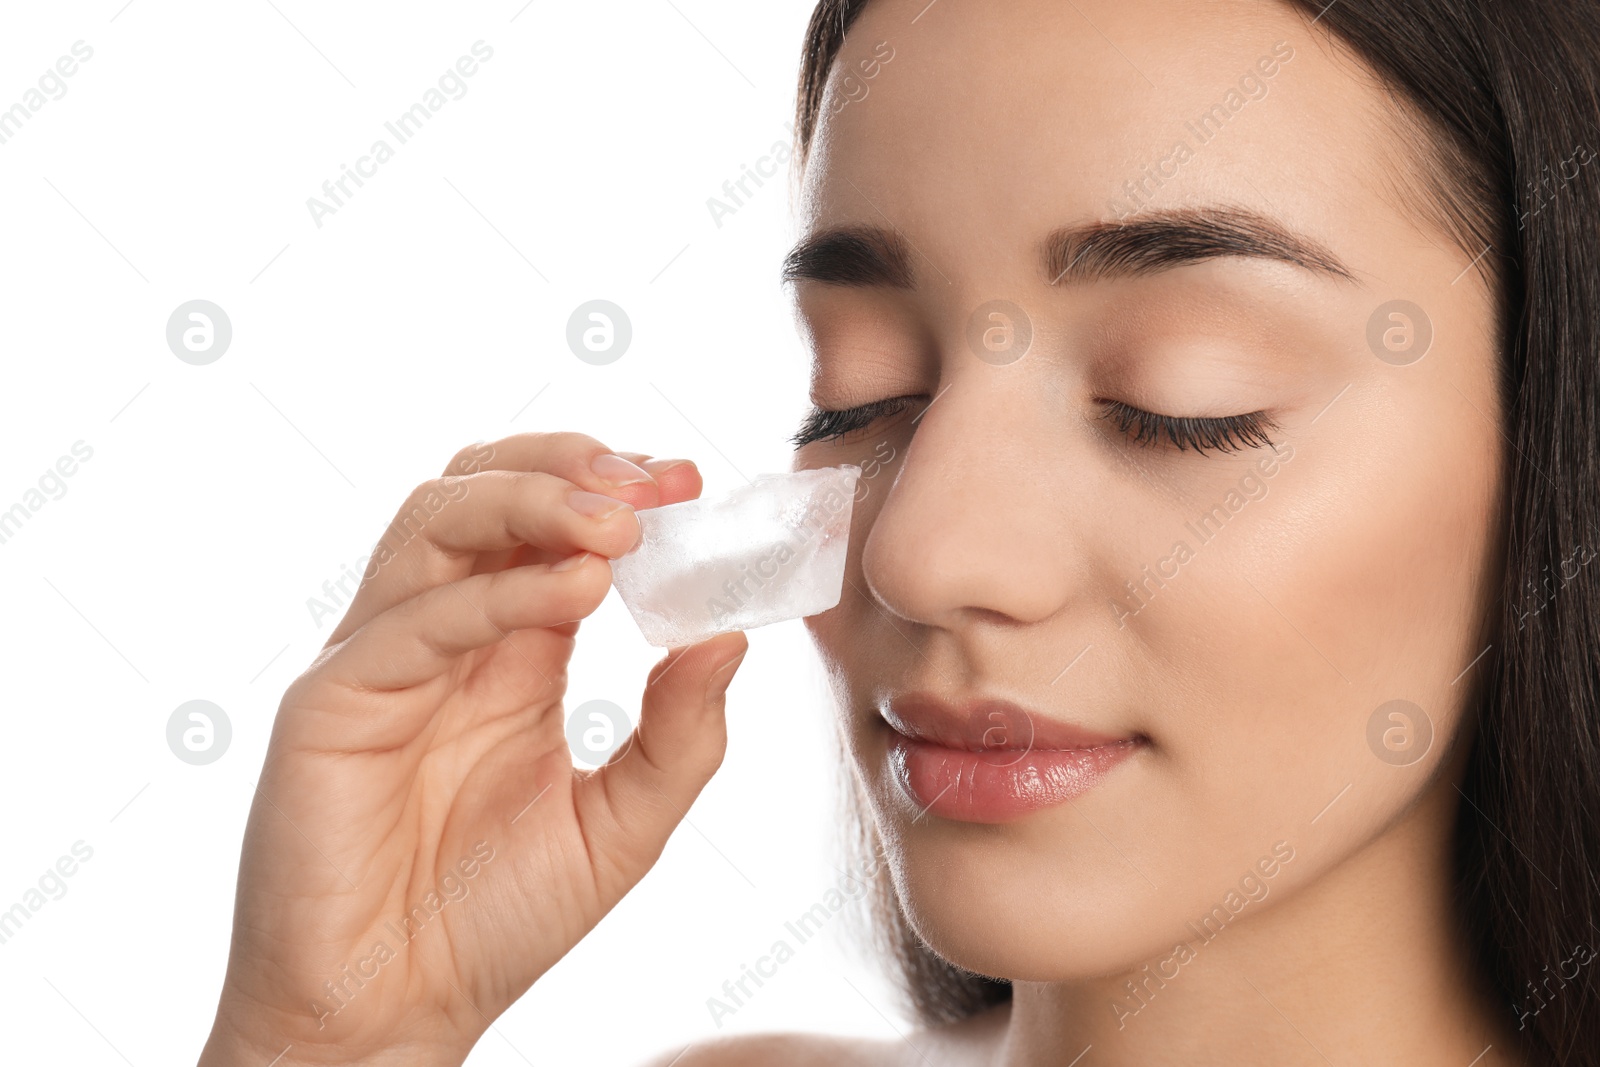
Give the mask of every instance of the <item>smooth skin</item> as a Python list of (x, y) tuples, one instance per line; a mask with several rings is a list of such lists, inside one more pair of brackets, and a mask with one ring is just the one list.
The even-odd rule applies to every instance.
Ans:
[[(1483, 248), (1461, 248), (1437, 222), (1424, 132), (1409, 128), (1363, 64), (1285, 4), (1255, 0), (1015, 0), (1001, 5), (874, 0), (851, 29), (835, 68), (803, 186), (802, 231), (892, 226), (908, 246), (913, 286), (798, 282), (796, 309), (813, 351), (812, 401), (825, 410), (909, 397), (907, 409), (799, 451), (797, 466), (882, 463), (857, 507), (843, 603), (808, 621), (838, 699), (841, 730), (910, 925), (948, 961), (1013, 981), (1014, 1002), (962, 1025), (857, 1052), (875, 1062), (1023, 1065), (1266, 1064), (1516, 1064), (1511, 1007), (1479, 985), (1468, 940), (1455, 928), (1451, 836), (1465, 805), (1456, 787), (1473, 734), (1464, 712), (1490, 639), (1480, 625), (1494, 601), (1503, 464), (1492, 304)], [(911, 690), (1010, 699), (1044, 717), (1146, 742), (1088, 794), (1009, 823), (982, 826), (927, 814), (895, 777), (881, 703)], [(1039, 255), (1050, 230), (1223, 208), (1256, 212), (1334, 253), (1347, 278), (1262, 256), (1226, 255), (1149, 272), (1053, 276)], [(1135, 438), (1104, 416), (1108, 400), (1175, 417), (1269, 413), (1274, 444), (1201, 454)], [(1403, 366), (1379, 357), (1367, 330), (1380, 306), (1399, 298), (1420, 306), (1434, 329), (1428, 354)], [(984, 360), (968, 339), (973, 313), (996, 298), (1011, 301), (1032, 321), (1032, 348), (1004, 366)], [(1368, 724), (1395, 698), (1420, 707), (1433, 736), (1393, 763), (1374, 745)], [(837, 108), (843, 71), (858, 70), (881, 40), (894, 48), (864, 97)], [(1189, 126), (1234, 91), (1235, 106), (1203, 143)], [(1219, 505), (1223, 519), (1203, 538), (1193, 525)], [(1158, 175), (1130, 201), (1127, 183)]]
[[(638, 733), (605, 766), (589, 773), (574, 768), (564, 730), (562, 695), (579, 620), (599, 606), (610, 583), (609, 564), (640, 536), (635, 510), (695, 498), (702, 482), (692, 462), (624, 455), (579, 434), (526, 434), (463, 450), (440, 480), (421, 486), (400, 510), (385, 542), (398, 547), (363, 585), (325, 649), (283, 696), (245, 836), (230, 958), (214, 1029), (199, 1062), (210, 1064), (458, 1064), (489, 1025), (600, 920), (645, 873), (724, 755), (724, 693), (748, 645), (738, 632), (668, 652), (645, 683)], [(458, 900), (464, 885), (471, 906), (446, 902), (391, 959), (374, 958), (375, 942), (401, 946), (389, 924), (431, 893)], [(447, 502), (403, 545), (400, 525), (430, 500)], [(342, 1002), (324, 992), (329, 980), (345, 984)]]
[[(1469, 732), (1464, 715), (1493, 586), (1502, 462), (1487, 265), (1430, 219), (1426, 163), (1371, 74), (1283, 4), (1253, 0), (1017, 0), (1003, 4), (874, 0), (845, 41), (804, 178), (803, 233), (844, 225), (892, 226), (911, 246), (914, 287), (797, 284), (799, 322), (814, 351), (813, 402), (831, 410), (902, 396), (914, 404), (861, 430), (799, 449), (797, 467), (878, 462), (856, 507), (842, 604), (808, 622), (838, 699), (841, 732), (912, 926), (948, 960), (1015, 981), (1013, 1005), (885, 1042), (767, 1034), (665, 1051), (655, 1065), (798, 1064), (1017, 1067), (1080, 1064), (1517, 1064), (1507, 1008), (1477, 985), (1467, 944), (1453, 928), (1450, 844)], [(629, 509), (599, 520), (570, 513), (571, 486), (646, 507), (696, 495), (693, 467), (634, 457), (651, 476), (608, 485), (589, 466), (605, 445), (561, 434), (500, 441), (471, 488), (365, 586), (326, 653), (285, 695), (244, 847), (233, 954), (206, 1062), (340, 1063), (451, 1063), (641, 877), (723, 754), (722, 690), (744, 638), (724, 636), (666, 659), (646, 687), (641, 734), (618, 761), (593, 776), (572, 771), (561, 729), (561, 676), (579, 620), (605, 595), (607, 566), (638, 535)], [(879, 702), (910, 689), (1011, 699), (1044, 715), (1147, 742), (1084, 797), (1010, 823), (981, 826), (920, 813), (890, 772)], [(1151, 196), (1145, 210), (1235, 205), (1268, 215), (1329, 247), (1354, 274), (1341, 281), (1261, 258), (1218, 258), (1149, 275), (1050, 282), (1038, 259), (1047, 230), (1111, 219), (1109, 203), (1282, 40), (1295, 56)], [(442, 937), (421, 937), (320, 1029), (306, 1003), (368, 952), (383, 923), (437, 885), (482, 841), (495, 852), (471, 880), (472, 908), (444, 908)], [(1203, 455), (1136, 443), (1098, 415), (1104, 398), (1179, 417), (1269, 410), (1293, 459), (1262, 475), (1259, 450)], [(1252, 471), (1263, 487), (1123, 625), (1109, 606)], [(1400, 297), (1425, 307), (1435, 333), (1428, 356), (1403, 368), (1378, 359), (1366, 342), (1373, 310)], [(979, 360), (967, 341), (971, 313), (993, 298), (1025, 307), (1035, 330), (1032, 350), (1004, 367)], [(1373, 711), (1398, 697), (1424, 708), (1434, 737), (1414, 763), (1386, 763), (1367, 740)], [(1213, 940), (1188, 926), (1222, 903), (1281, 841), (1295, 850)], [(841, 77), (882, 40), (895, 55), (840, 108)], [(1127, 987), (1149, 967), (1172, 975), (1129, 1017)]]

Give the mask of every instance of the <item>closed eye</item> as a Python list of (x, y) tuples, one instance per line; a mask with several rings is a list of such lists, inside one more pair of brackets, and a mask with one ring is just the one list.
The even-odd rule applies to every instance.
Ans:
[(841, 437), (858, 430), (864, 429), (880, 419), (899, 413), (923, 399), (912, 395), (885, 399), (842, 410), (814, 409), (806, 418), (799, 429), (790, 439), (796, 449), (812, 442)]
[(1149, 412), (1117, 400), (1099, 400), (1105, 409), (1101, 417), (1110, 420), (1136, 443), (1146, 447), (1173, 446), (1182, 451), (1193, 449), (1198, 455), (1208, 450), (1225, 453), (1266, 446), (1275, 447), (1266, 430), (1278, 428), (1265, 411), (1217, 417), (1172, 416)]
[[(1146, 411), (1117, 400), (1098, 400), (1104, 409), (1101, 417), (1111, 421), (1137, 444), (1147, 447), (1171, 446), (1183, 451), (1230, 453), (1263, 446), (1276, 447), (1266, 431), (1277, 426), (1264, 411), (1217, 417), (1172, 416)], [(920, 401), (920, 397), (905, 396), (889, 398), (846, 409), (813, 409), (790, 440), (796, 448), (818, 441), (835, 439), (866, 428), (879, 420), (901, 412)]]

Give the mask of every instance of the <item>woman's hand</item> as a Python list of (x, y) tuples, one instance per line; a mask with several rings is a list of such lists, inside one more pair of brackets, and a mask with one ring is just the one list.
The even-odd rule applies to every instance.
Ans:
[(748, 644), (738, 632), (672, 651), (654, 668), (644, 688), (639, 730), (602, 769), (582, 773), (571, 764), (562, 701), (578, 621), (599, 606), (610, 584), (609, 562), (637, 542), (635, 510), (696, 497), (702, 482), (691, 462), (616, 457), (598, 441), (576, 434), (527, 434), (463, 450), (443, 477), (416, 489), (379, 545), (347, 614), (313, 665), (290, 686), (281, 702), (243, 843), (230, 959), (215, 1025), (200, 1063), (459, 1063), (488, 1025), (588, 932), (646, 872), (725, 752), (724, 692)]

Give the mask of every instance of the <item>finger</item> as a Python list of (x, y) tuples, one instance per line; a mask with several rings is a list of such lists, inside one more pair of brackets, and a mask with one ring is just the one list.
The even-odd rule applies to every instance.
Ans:
[[(552, 565), (536, 565), (471, 576), (430, 589), (367, 622), (316, 669), (328, 680), (359, 691), (394, 690), (422, 684), (451, 670), (465, 654), (496, 644), (515, 631), (563, 625), (586, 617), (602, 602), (610, 584), (610, 566), (600, 557), (587, 552)], [(553, 682), (561, 667), (552, 665), (546, 680)]]
[[(420, 535), (444, 558), (428, 573), (442, 581), (457, 580), (470, 574), (474, 554), (525, 545), (547, 551), (550, 562), (585, 550), (614, 559), (637, 543), (639, 530), (634, 508), (622, 500), (585, 490), (551, 474), (494, 470), (466, 476), (458, 483), (461, 489), (460, 506), (442, 509)], [(410, 562), (414, 565), (425, 557), (421, 552)]]
[(693, 461), (679, 458), (654, 458), (644, 453), (617, 453), (646, 470), (655, 480), (658, 487), (660, 506), (699, 497), (703, 487), (701, 475)]
[[(657, 506), (660, 494), (650, 473), (615, 454), (596, 439), (577, 433), (517, 434), (489, 444), (476, 444), (461, 450), (448, 464), (444, 476), (418, 486), (405, 501), (366, 561), (362, 579), (345, 617), (330, 636), (327, 646), (335, 645), (382, 612), (444, 582), (485, 569), (498, 569), (520, 562), (551, 562), (553, 558), (518, 558), (515, 547), (485, 550), (502, 554), (492, 567), (482, 567), (475, 558), (462, 559), (460, 551), (442, 547), (429, 532), (463, 509), (471, 510), (475, 475), (487, 471), (538, 472), (559, 478), (582, 490), (621, 499), (635, 508)], [(492, 521), (473, 517), (466, 522)]]
[[(632, 452), (617, 452), (616, 454), (642, 468), (655, 479), (658, 491), (657, 505), (676, 503), (700, 495), (702, 484), (700, 476), (692, 461), (684, 459), (656, 459), (647, 454)], [(514, 548), (479, 552), (472, 569), (475, 573), (503, 569), (513, 566), (552, 561), (547, 554), (518, 545)], [(635, 502), (622, 490), (613, 495)], [(639, 507), (652, 506), (646, 500)]]
[[(575, 783), (575, 796), (586, 833), (599, 855), (621, 864), (619, 893), (626, 890), (655, 861), (669, 836), (722, 761), (726, 745), (724, 706), (726, 689), (749, 647), (745, 634), (735, 631), (674, 651), (654, 667), (644, 690), (638, 731), (617, 759)], [(631, 856), (637, 868), (624, 862)]]
[(657, 500), (654, 479), (638, 462), (627, 459), (595, 438), (576, 432), (540, 432), (511, 435), (493, 442), (474, 444), (460, 450), (447, 465), (442, 477), (453, 477), (490, 470), (542, 471), (562, 477), (587, 490), (616, 496), (638, 507), (656, 506)]

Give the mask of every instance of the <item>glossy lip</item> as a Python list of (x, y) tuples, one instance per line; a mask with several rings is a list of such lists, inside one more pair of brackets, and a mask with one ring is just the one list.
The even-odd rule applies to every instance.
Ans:
[(900, 787), (922, 812), (965, 822), (1005, 823), (1081, 796), (1149, 740), (1142, 735), (1102, 733), (1033, 712), (1008, 700), (980, 699), (954, 704), (928, 692), (913, 692), (882, 702), (878, 711), (891, 730), (888, 753), (890, 769)]

